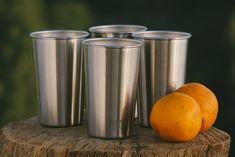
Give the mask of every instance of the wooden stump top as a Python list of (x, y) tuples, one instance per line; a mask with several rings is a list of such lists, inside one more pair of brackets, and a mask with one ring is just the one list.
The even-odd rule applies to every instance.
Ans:
[(133, 135), (131, 138), (119, 140), (106, 140), (93, 138), (87, 135), (87, 127), (85, 124), (77, 127), (61, 128), (53, 128), (43, 127), (39, 124), (37, 116), (22, 121), (12, 122), (5, 126), (0, 132), (0, 156), (3, 157), (132, 157), (182, 157), (227, 157), (229, 153), (230, 143), (230, 136), (223, 131), (216, 128), (212, 128), (205, 132), (198, 135), (193, 141), (184, 143), (172, 143), (161, 140), (159, 136), (150, 129), (136, 126), (133, 131)]

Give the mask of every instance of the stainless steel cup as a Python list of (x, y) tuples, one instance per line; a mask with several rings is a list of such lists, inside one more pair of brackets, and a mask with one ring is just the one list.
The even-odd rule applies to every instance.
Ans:
[(62, 30), (54, 30), (52, 31), (44, 31), (34, 32), (30, 34), (33, 40), (34, 56), (35, 65), (37, 82), (40, 122), (42, 125), (56, 127), (60, 127), (71, 126), (80, 124), (82, 115), (81, 93), (82, 77), (82, 56), (83, 58), (81, 41), (90, 34), (84, 31)]
[(88, 133), (92, 136), (102, 138), (124, 138), (130, 136), (133, 124), (134, 114), (134, 109), (136, 100), (140, 53), (143, 43), (137, 40), (114, 38), (96, 38), (94, 39), (88, 39), (83, 41), (85, 76), (85, 83), (88, 107)]
[[(122, 38), (133, 39), (132, 34), (132, 33), (136, 32), (145, 31), (147, 30), (147, 27), (139, 25), (102, 25), (100, 26), (94, 26), (89, 28), (90, 33), (92, 38), (100, 38), (98, 37), (107, 38)], [(137, 108), (136, 106), (135, 116), (137, 119)]]
[(132, 38), (132, 33), (136, 32), (143, 31), (147, 30), (147, 27), (139, 25), (101, 25), (103, 26), (98, 26), (90, 27), (89, 29), (92, 38), (100, 38), (98, 37), (105, 38)]
[(141, 126), (150, 127), (149, 120), (150, 112), (154, 103), (161, 97), (173, 91), (184, 83), (185, 79), (185, 73), (186, 61), (188, 38), (191, 38), (191, 34), (183, 32), (167, 31), (148, 31), (144, 32), (133, 33), (134, 38), (142, 40), (144, 43), (144, 49), (141, 53), (140, 69), (139, 82), (138, 107), (139, 111), (139, 123)]

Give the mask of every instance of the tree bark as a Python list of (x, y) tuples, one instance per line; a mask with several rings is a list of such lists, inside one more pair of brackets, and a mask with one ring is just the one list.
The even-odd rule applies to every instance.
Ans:
[(229, 153), (230, 143), (230, 136), (223, 131), (213, 127), (207, 131), (198, 135), (195, 139), (189, 142), (181, 143), (173, 143), (164, 141), (160, 139), (159, 135), (153, 132), (152, 129), (135, 126), (133, 131), (133, 135), (131, 138), (119, 140), (104, 140), (90, 137), (87, 133), (87, 125), (82, 125), (77, 127), (61, 128), (53, 128), (43, 127), (39, 124), (37, 116), (22, 121), (12, 122), (0, 130), (0, 157), (227, 157)]

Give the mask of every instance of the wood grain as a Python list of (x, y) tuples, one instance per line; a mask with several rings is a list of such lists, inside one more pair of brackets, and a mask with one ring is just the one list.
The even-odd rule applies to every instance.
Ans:
[(184, 143), (172, 143), (161, 140), (159, 136), (150, 129), (136, 126), (133, 131), (133, 135), (131, 138), (119, 140), (106, 140), (93, 138), (87, 135), (87, 125), (82, 125), (78, 127), (62, 128), (53, 128), (43, 127), (39, 124), (37, 116), (22, 121), (12, 122), (1, 129), (0, 136), (0, 157), (227, 157), (229, 153), (230, 143), (230, 136), (223, 131), (216, 128), (212, 128), (205, 132), (198, 135), (193, 141)]

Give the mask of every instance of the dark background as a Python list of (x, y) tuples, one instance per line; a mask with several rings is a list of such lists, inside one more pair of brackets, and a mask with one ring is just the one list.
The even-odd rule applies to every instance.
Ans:
[[(53, 0), (49, 1), (43, 0), (1, 0), (0, 3), (0, 128), (8, 122), (26, 118), (37, 114), (36, 89), (33, 60), (33, 55), (31, 39), (28, 34), (32, 31), (54, 29), (71, 29), (86, 30), (91, 26), (95, 25), (114, 24), (138, 24), (147, 26), (150, 30), (172, 30), (189, 32), (193, 35), (190, 41), (188, 52), (187, 71), (187, 82), (199, 82), (210, 88), (217, 96), (219, 103), (219, 112), (217, 120), (214, 126), (219, 128), (229, 133), (233, 139), (235, 135), (235, 112), (235, 13), (235, 1), (203, 0), (192, 1), (186, 0), (177, 1), (144, 0), (118, 0), (114, 1), (108, 0)], [(231, 147), (230, 156), (235, 156), (234, 144), (232, 140)]]

